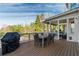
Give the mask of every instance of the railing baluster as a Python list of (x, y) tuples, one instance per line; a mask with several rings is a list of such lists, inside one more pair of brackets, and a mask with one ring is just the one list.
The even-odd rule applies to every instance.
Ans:
[(30, 42), (30, 33), (28, 33), (28, 38)]

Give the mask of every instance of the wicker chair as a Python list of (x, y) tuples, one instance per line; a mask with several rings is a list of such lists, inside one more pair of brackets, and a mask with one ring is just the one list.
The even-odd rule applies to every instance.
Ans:
[(51, 42), (54, 43), (54, 38), (55, 34), (52, 34), (51, 32)]
[[(40, 38), (38, 34), (35, 34), (34, 37), (34, 46), (41, 47), (42, 47), (42, 38)], [(48, 38), (46, 36), (44, 39), (44, 47), (48, 45)], [(43, 34), (42, 33), (42, 35), (43, 35)]]
[(48, 38), (48, 44), (52, 43), (53, 42), (54, 44), (54, 34), (53, 33), (49, 33)]
[(37, 46), (38, 40), (38, 34), (35, 34), (34, 37), (34, 46)]

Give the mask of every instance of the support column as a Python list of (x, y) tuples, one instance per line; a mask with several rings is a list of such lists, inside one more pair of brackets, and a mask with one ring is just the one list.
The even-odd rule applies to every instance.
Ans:
[(49, 21), (48, 28), (48, 32), (50, 32), (50, 23)]
[(47, 32), (49, 32), (49, 25), (47, 23)]
[(49, 21), (48, 28), (48, 32), (50, 32), (50, 23)]
[(42, 21), (42, 32), (44, 32), (44, 23)]
[(59, 19), (58, 21), (58, 41), (59, 39)]
[(74, 18), (75, 29), (74, 34), (75, 34), (75, 38), (73, 39), (78, 40), (77, 35), (78, 34), (77, 31), (77, 20), (78, 19)]
[(51, 26), (51, 20), (49, 23), (49, 32), (51, 32), (52, 31)]
[(67, 19), (67, 40), (69, 40), (69, 19)]
[(75, 21), (75, 33), (74, 31), (75, 35), (75, 41), (79, 43), (79, 20), (77, 16), (74, 21)]

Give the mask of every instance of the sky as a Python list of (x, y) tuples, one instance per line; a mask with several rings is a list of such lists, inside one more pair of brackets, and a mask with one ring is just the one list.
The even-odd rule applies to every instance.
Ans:
[(8, 25), (21, 24), (25, 24), (29, 25), (30, 24), (36, 20), (36, 15), (44, 14), (45, 16), (45, 18), (47, 18), (51, 16), (53, 16), (60, 13), (64, 12), (66, 9), (65, 4), (63, 3), (0, 3), (0, 27), (5, 26), (3, 25)]

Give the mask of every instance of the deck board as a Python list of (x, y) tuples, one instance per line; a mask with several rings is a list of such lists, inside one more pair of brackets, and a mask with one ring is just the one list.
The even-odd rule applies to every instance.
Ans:
[(6, 54), (6, 56), (79, 56), (79, 44), (74, 42), (69, 42), (61, 40), (58, 40), (48, 46), (44, 48), (36, 47), (34, 46), (34, 42), (33, 41), (21, 44), (21, 46), (15, 51), (11, 53)]

